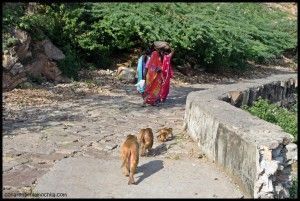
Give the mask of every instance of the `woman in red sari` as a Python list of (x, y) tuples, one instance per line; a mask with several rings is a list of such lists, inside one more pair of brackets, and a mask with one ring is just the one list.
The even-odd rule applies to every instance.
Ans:
[(170, 80), (173, 76), (173, 71), (170, 64), (173, 53), (167, 54), (170, 49), (169, 47), (166, 47), (153, 51), (149, 60), (146, 65), (146, 86), (144, 96), (143, 95), (144, 100), (144, 104), (157, 105), (160, 101), (164, 102), (166, 99), (169, 92)]
[(160, 92), (160, 101), (163, 102), (165, 101), (169, 93), (170, 83), (170, 79), (173, 78), (174, 74), (173, 68), (172, 68), (171, 64), (171, 60), (174, 53), (174, 51), (167, 51), (171, 53), (167, 54), (165, 54), (163, 61), (162, 69), (162, 73), (163, 81)]

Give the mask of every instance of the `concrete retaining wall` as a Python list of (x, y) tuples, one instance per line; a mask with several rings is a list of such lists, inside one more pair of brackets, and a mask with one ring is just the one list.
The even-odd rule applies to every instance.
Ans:
[(241, 188), (244, 193), (250, 197), (257, 198), (284, 198), (289, 197), (288, 190), (291, 184), (291, 163), (297, 160), (297, 146), (291, 142), (292, 138), (289, 134), (285, 133), (279, 126), (269, 123), (254, 116), (238, 107), (244, 104), (250, 104), (260, 96), (267, 98), (275, 102), (281, 101), (290, 98), (297, 88), (297, 74), (287, 74), (274, 76), (264, 79), (253, 80), (246, 82), (235, 84), (218, 86), (206, 91), (193, 92), (188, 95), (186, 103), (184, 126), (187, 132), (198, 144), (202, 152), (206, 154), (208, 158), (214, 160)]

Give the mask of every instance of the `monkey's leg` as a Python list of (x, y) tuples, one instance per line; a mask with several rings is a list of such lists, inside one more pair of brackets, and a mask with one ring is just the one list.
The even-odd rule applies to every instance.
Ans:
[(125, 166), (123, 168), (123, 172), (126, 177), (130, 176), (129, 175), (129, 161), (128, 160), (130, 159), (125, 159), (126, 161)]
[(130, 166), (130, 170), (129, 179), (128, 185), (133, 184), (135, 184), (134, 177), (135, 171), (136, 173), (137, 165), (138, 161), (136, 160), (132, 161), (132, 162)]
[(145, 156), (145, 150), (146, 152), (145, 147), (145, 145), (144, 144), (142, 145), (141, 156)]

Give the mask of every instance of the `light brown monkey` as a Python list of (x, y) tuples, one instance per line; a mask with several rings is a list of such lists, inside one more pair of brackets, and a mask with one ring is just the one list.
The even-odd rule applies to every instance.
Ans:
[(139, 161), (139, 145), (137, 139), (138, 138), (134, 135), (128, 135), (126, 138), (126, 139), (122, 145), (121, 146), (121, 156), (123, 172), (124, 175), (129, 177), (128, 185), (133, 184), (135, 184), (134, 177), (133, 177), (136, 172), (138, 163)]
[(173, 137), (172, 128), (165, 128), (167, 127), (160, 129), (159, 128), (158, 133), (159, 133), (157, 137), (157, 138), (160, 142), (164, 142), (167, 141), (168, 136), (170, 135), (172, 140)]
[(141, 147), (141, 156), (145, 156), (146, 154), (146, 150), (148, 155), (149, 153), (152, 148), (153, 144), (153, 133), (151, 128), (144, 128), (146, 129), (141, 129), (139, 134), (138, 137), (138, 141)]

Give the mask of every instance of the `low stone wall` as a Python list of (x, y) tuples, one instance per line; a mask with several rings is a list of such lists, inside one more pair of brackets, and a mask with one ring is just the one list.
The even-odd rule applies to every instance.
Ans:
[(236, 84), (218, 86), (209, 90), (193, 92), (188, 95), (186, 103), (184, 126), (187, 132), (198, 144), (200, 149), (212, 160), (218, 165), (237, 183), (247, 196), (254, 198), (284, 198), (289, 197), (288, 189), (291, 187), (291, 165), (297, 158), (297, 145), (291, 143), (292, 137), (283, 131), (279, 126), (269, 123), (254, 116), (238, 107), (246, 104), (251, 104), (260, 96), (267, 98), (275, 102), (281, 101), (291, 96), (295, 91), (297, 87), (297, 74), (286, 74), (284, 75), (277, 75), (264, 79), (253, 80)]
[(243, 91), (238, 90), (234, 91), (229, 91), (227, 95), (222, 95), (221, 99), (232, 104), (233, 105), (237, 107), (240, 107), (244, 105), (252, 105), (254, 101), (255, 101), (260, 97), (264, 99), (266, 99), (272, 102), (272, 103), (276, 103), (283, 107), (289, 107), (289, 105), (293, 104), (297, 101), (297, 97), (295, 96), (297, 85), (297, 79), (296, 79), (291, 78), (284, 81), (274, 81), (270, 83), (264, 84), (259, 86), (255, 86), (250, 88)]

